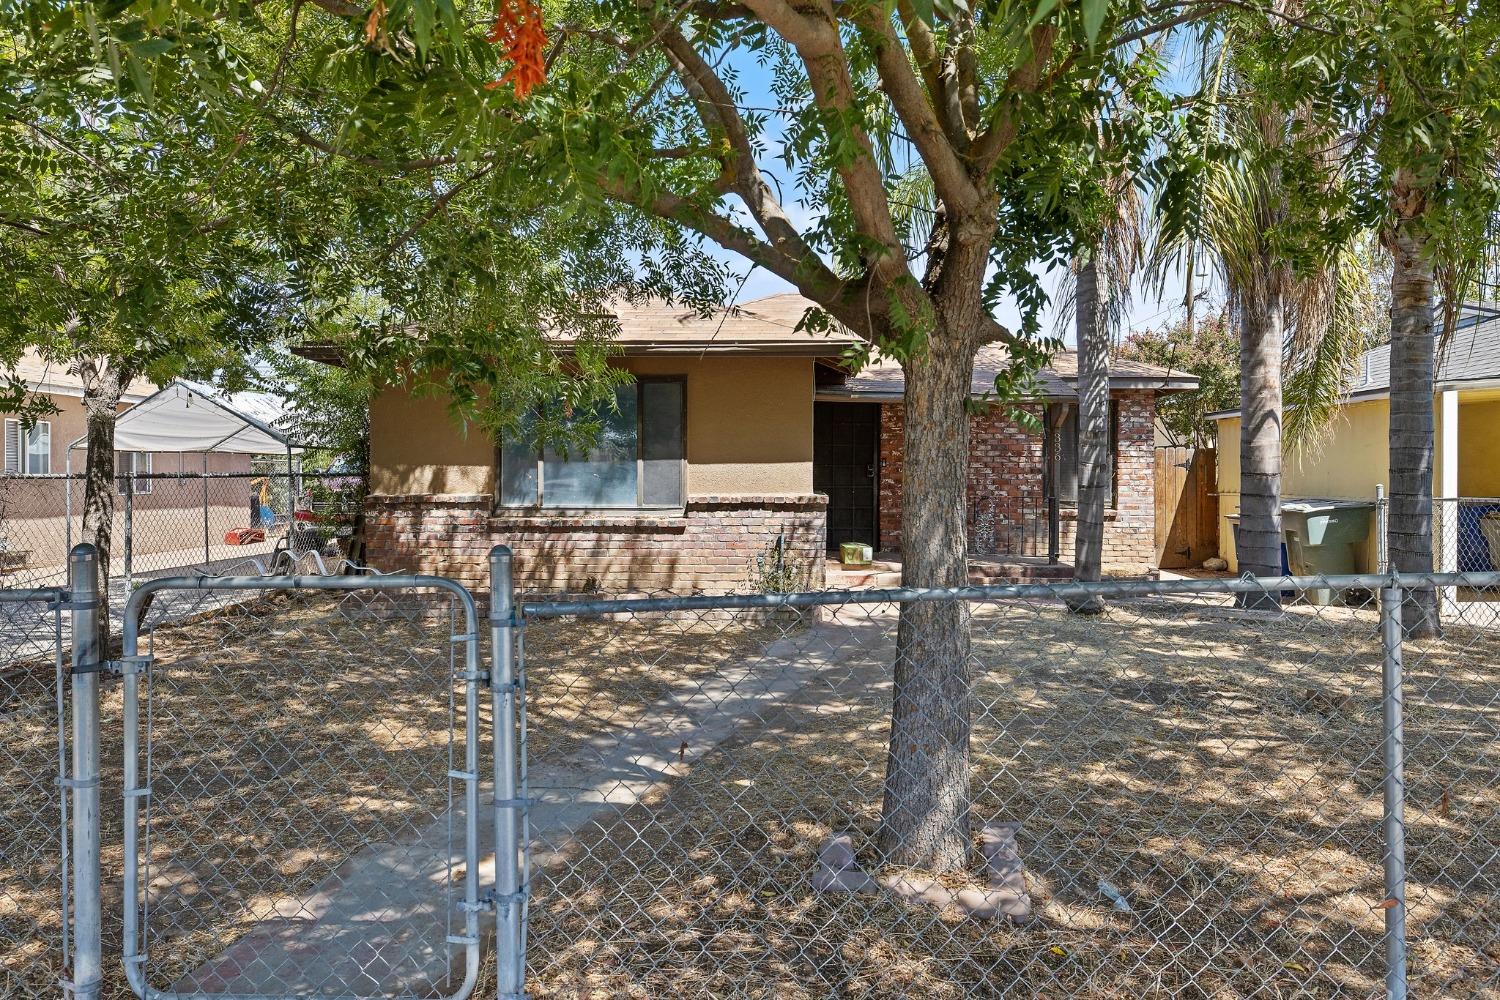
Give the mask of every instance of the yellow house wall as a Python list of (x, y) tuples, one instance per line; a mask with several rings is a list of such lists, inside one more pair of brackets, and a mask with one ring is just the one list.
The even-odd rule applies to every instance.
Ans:
[(1500, 398), (1468, 402), (1461, 395), (1459, 408), (1458, 481), (1460, 495), (1467, 497), (1500, 498)]
[(403, 388), (389, 388), (379, 393), (372, 402), (370, 425), (370, 492), (383, 495), (429, 494), (444, 495), (479, 494), (493, 492), (495, 449), (492, 439), (475, 426), (463, 426), (453, 419), (442, 396), (418, 397)]
[[(1389, 403), (1385, 398), (1346, 405), (1330, 427), (1321, 448), (1305, 453), (1288, 455), (1283, 466), (1283, 494), (1286, 498), (1317, 497), (1352, 499), (1374, 499), (1377, 484), (1388, 484)], [(1458, 495), (1473, 497), (1500, 496), (1500, 400), (1460, 392), (1458, 420)], [(1220, 488), (1220, 552), (1235, 573), (1238, 569), (1234, 553), (1232, 527), (1227, 515), (1238, 513), (1240, 474), (1239, 418), (1218, 420), (1218, 480)], [(1360, 570), (1375, 570), (1376, 530), (1373, 519), (1369, 535), (1357, 555)], [(1434, 496), (1443, 477), (1441, 447), (1434, 450)], [(1443, 434), (1441, 406), (1434, 402), (1436, 440)]]
[[(1318, 448), (1284, 456), (1282, 492), (1285, 498), (1320, 497), (1351, 499), (1374, 499), (1377, 484), (1388, 483), (1388, 400), (1378, 399), (1344, 406)], [(1220, 491), (1220, 552), (1233, 572), (1238, 572), (1232, 528), (1228, 515), (1239, 513), (1240, 463), (1240, 419), (1228, 418), (1218, 421), (1218, 479)], [(1373, 569), (1375, 530), (1373, 517), (1370, 531), (1356, 558), (1360, 569)]]
[[(640, 375), (685, 375), (687, 388), (686, 419), (687, 492), (689, 496), (805, 495), (812, 493), (813, 360), (806, 358), (709, 357), (705, 358), (621, 358), (621, 366)], [(494, 492), (495, 450), (492, 439), (475, 426), (461, 427), (450, 414), (443, 397), (419, 398), (399, 387), (380, 392), (371, 406), (371, 492), (383, 495), (468, 495)]]

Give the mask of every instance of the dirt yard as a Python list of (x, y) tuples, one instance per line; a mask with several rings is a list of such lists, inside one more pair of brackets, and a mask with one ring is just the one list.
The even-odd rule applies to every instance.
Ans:
[[(849, 831), (867, 845), (879, 815), (895, 613), (848, 607), (810, 621), (649, 618), (531, 622), (527, 629), (529, 748), (534, 771), (646, 720), (685, 718), (682, 692), (749, 663), (749, 682), (791, 660), (821, 662), (816, 679), (743, 724), (725, 743), (674, 762), (672, 779), (638, 804), (611, 809), (560, 849), (568, 863), (534, 871), (529, 987), (536, 998), (1095, 997), (1371, 997), (1381, 993), (1379, 652), (1373, 612), (1303, 608), (1276, 619), (1244, 615), (1215, 602), (1159, 599), (1116, 603), (1100, 618), (1068, 616), (1058, 604), (999, 603), (975, 609), (974, 672), (978, 704), (973, 743), (975, 820), (1014, 820), (1036, 918), (1025, 926), (997, 925), (875, 897), (818, 895), (810, 886), (817, 847), (830, 832)], [(410, 616), (387, 602), (299, 595), (266, 599), (156, 631), (152, 706), (151, 983), (169, 987), (264, 921), (292, 913), (361, 846), (406, 839), (449, 809), (450, 623), (443, 614)], [(1408, 646), (1407, 718), (1413, 994), (1424, 997), (1500, 997), (1500, 633), (1451, 628), (1442, 640)], [(27, 688), (32, 710), (5, 715), (7, 818), (27, 817), (0, 864), (0, 934), (5, 996), (53, 995), (55, 976), (57, 854), (47, 842), (57, 807), (50, 685)], [(104, 698), (106, 998), (128, 996), (118, 965), (121, 870), (119, 682)], [(1128, 913), (1100, 892), (1101, 879), (1117, 888)], [(477, 996), (494, 991), (489, 955)]]
[[(464, 630), (446, 599), (297, 593), (232, 604), (216, 600), (190, 607), (158, 596), (148, 622), (195, 616), (154, 630), (152, 698), (142, 697), (142, 725), (151, 727), (151, 817), (146, 838), (150, 980), (155, 987), (196, 986), (194, 971), (265, 922), (306, 916), (313, 892), (364, 846), (409, 842), (452, 807), (447, 771), (462, 764), (462, 688), (450, 675), (464, 667), (448, 637)], [(0, 996), (54, 996), (59, 972), (59, 867), (55, 688), (44, 642), (27, 652), (37, 659), (8, 665), (0, 776), (10, 792), (0, 826), (5, 851), (0, 876)], [(764, 641), (757, 629), (657, 636), (657, 648), (635, 645), (627, 658), (603, 622), (575, 629), (568, 649), (551, 649), (542, 636), (531, 647), (557, 665), (532, 703), (551, 718), (568, 718), (571, 724), (530, 734), (533, 750), (550, 754), (596, 728), (606, 715), (624, 724), (672, 680), (755, 654)], [(119, 965), (123, 868), (121, 795), (123, 730), (121, 683), (112, 679), (103, 693), (103, 882), (105, 897), (106, 1000), (130, 996)], [(609, 674), (644, 701), (640, 707), (600, 684), (589, 664), (619, 656)], [(489, 757), (487, 696), (481, 699), (482, 764)], [(454, 697), (460, 744), (450, 744), (450, 692)], [(454, 867), (448, 878), (459, 892), (463, 870)]]
[[(1021, 821), (1020, 848), (1036, 918), (1025, 926), (989, 923), (878, 897), (820, 895), (809, 886), (819, 844), (832, 831), (850, 831), (868, 845), (879, 815), (895, 615), (847, 608), (792, 642), (821, 655), (844, 643), (825, 679), (697, 761), (649, 804), (611, 815), (569, 845), (569, 863), (536, 873), (530, 932), (533, 995), (547, 998), (1090, 997), (1370, 997), (1382, 994), (1380, 655), (1374, 612), (1302, 608), (1276, 619), (1243, 614), (1217, 602), (1157, 599), (1114, 603), (1100, 618), (1071, 617), (1058, 604), (995, 604), (975, 609), (974, 666), (978, 706), (973, 743), (975, 819)], [(1452, 628), (1443, 640), (1407, 646), (1412, 995), (1438, 997), (1500, 997), (1500, 877), (1493, 860), (1500, 843), (1500, 634)], [(646, 636), (681, 624), (640, 618), (616, 624), (620, 632)], [(1100, 882), (1114, 886), (1129, 912), (1113, 905)], [(563, 635), (578, 623), (533, 623)], [(531, 725), (544, 733), (552, 721), (536, 710)]]

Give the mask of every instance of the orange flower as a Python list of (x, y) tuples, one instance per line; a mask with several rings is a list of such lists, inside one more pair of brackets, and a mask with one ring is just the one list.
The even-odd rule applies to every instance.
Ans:
[(510, 83), (518, 99), (524, 100), (531, 89), (545, 81), (544, 54), (547, 40), (538, 0), (497, 0), (495, 20), (486, 39), (504, 49), (503, 57), (511, 62), (511, 67), (499, 80), (487, 84), (488, 90)]

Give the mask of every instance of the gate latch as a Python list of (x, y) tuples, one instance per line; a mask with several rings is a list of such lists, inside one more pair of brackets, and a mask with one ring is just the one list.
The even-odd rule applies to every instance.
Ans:
[(457, 909), (462, 912), (491, 913), (495, 911), (495, 897), (493, 892), (486, 892), (473, 902), (464, 900), (457, 903)]
[(103, 667), (113, 676), (120, 677), (139, 675), (147, 672), (150, 665), (154, 660), (154, 656), (146, 653), (132, 656), (123, 656), (117, 659), (104, 661)]
[(145, 673), (154, 657), (148, 654), (78, 663), (69, 668), (69, 675), (104, 674), (114, 678)]

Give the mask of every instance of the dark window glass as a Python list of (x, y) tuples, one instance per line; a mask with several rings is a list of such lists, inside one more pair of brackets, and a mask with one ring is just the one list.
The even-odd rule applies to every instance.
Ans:
[[(1048, 403), (1047, 410), (1047, 434), (1048, 448), (1055, 465), (1055, 479), (1049, 488), (1055, 488), (1058, 499), (1063, 505), (1077, 505), (1080, 476), (1078, 413), (1077, 403)], [(1118, 405), (1112, 400), (1110, 405), (1109, 448), (1111, 474), (1109, 488), (1109, 505), (1114, 506), (1116, 497), (1114, 486), (1118, 439)]]
[(588, 451), (565, 453), (550, 447), (538, 456), (529, 427), (501, 442), (498, 481), (502, 506), (538, 506), (556, 508), (614, 508), (679, 506), (683, 501), (683, 436), (685, 401), (684, 384), (681, 380), (645, 379), (617, 390), (615, 407), (602, 413), (600, 434)]
[(682, 503), (683, 484), (685, 385), (682, 381), (647, 381), (640, 384), (641, 441), (640, 450), (642, 469), (641, 499), (644, 506), (672, 506)]

